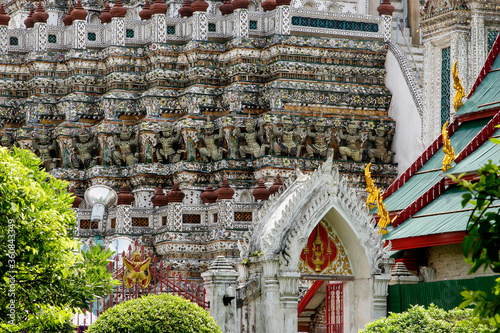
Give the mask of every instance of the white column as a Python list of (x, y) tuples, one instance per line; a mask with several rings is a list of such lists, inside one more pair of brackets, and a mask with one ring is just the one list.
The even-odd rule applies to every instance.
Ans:
[(112, 28), (112, 36), (113, 44), (116, 46), (125, 46), (125, 29), (124, 18), (122, 17), (113, 17), (111, 22)]
[(38, 22), (34, 24), (35, 40), (35, 51), (43, 52), (47, 50), (48, 39), (47, 28), (47, 24), (45, 23), (40, 23)]
[(291, 27), (290, 10), (290, 6), (288, 5), (277, 6), (276, 11), (277, 15), (276, 16), (276, 33), (278, 34), (285, 35), (289, 35), (290, 33)]
[[(269, 332), (278, 333), (287, 333), (282, 330), (282, 326), (283, 324), (281, 320), (282, 316), (281, 314), (280, 297), (280, 288), (278, 280), (279, 260), (273, 256), (265, 256), (265, 257), (261, 262), (263, 267), (264, 285), (264, 293), (262, 297), (265, 327), (267, 327)], [(297, 313), (295, 312), (294, 316), (296, 317)]]
[(471, 39), (472, 43), (473, 63), (473, 77), (477, 77), (484, 63), (486, 56), (485, 31), (484, 16), (477, 12), (476, 10), (479, 4), (473, 2), (469, 5), (471, 5)]
[(198, 11), (193, 13), (193, 26), (192, 39), (195, 40), (207, 40), (208, 32), (208, 24), (207, 19), (206, 12), (200, 11)]
[(156, 43), (165, 43), (166, 41), (166, 15), (164, 14), (153, 14), (152, 17), (152, 22), (153, 32), (152, 41)]
[(72, 43), (73, 48), (80, 49), (85, 49), (86, 47), (86, 38), (87, 40), (86, 32), (86, 28), (85, 21), (81, 20), (74, 20), (72, 24), (72, 29), (74, 29), (73, 39)]
[(7, 26), (2, 25), (1, 27), (0, 25), (0, 53), (7, 53), (8, 49), (8, 45), (7, 30), (8, 30)]
[[(210, 306), (209, 311), (212, 316), (217, 322), (222, 332), (227, 333), (235, 333), (240, 331), (236, 326), (235, 315), (236, 303), (236, 299), (229, 300), (229, 297), (236, 297), (235, 289), (236, 291), (238, 273), (234, 270), (228, 261), (222, 256), (218, 256), (209, 269), (209, 270), (201, 274), (201, 275), (204, 280), (204, 287), (206, 291), (205, 300), (210, 302)], [(226, 306), (224, 303), (224, 296), (226, 296)]]
[(236, 19), (235, 33), (235, 37), (243, 38), (247, 38), (249, 34), (249, 28), (248, 9), (244, 8), (245, 9), (239, 8), (234, 10), (234, 14), (233, 14)]
[(300, 276), (300, 272), (281, 272), (278, 278), (279, 282), (281, 307), (283, 310), (282, 318), (283, 326), (283, 332), (295, 332), (297, 328), (298, 324), (298, 319), (297, 315), (298, 307), (298, 283)]

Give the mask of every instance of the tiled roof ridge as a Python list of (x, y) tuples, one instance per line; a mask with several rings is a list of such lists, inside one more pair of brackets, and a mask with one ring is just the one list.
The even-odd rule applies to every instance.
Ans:
[[(406, 171), (402, 174), (389, 186), (384, 194), (384, 200), (386, 199), (395, 192), (407, 182), (412, 176), (416, 174), (443, 145), (442, 134), (441, 134), (435, 140), (410, 166)], [(448, 127), (448, 134), (450, 138), (459, 127), (459, 121), (457, 117)]]
[(397, 219), (394, 221), (393, 226), (395, 228), (410, 218), (429, 204), (441, 195), (445, 190), (445, 178), (443, 177), (418, 198), (399, 213)]
[(490, 71), (500, 51), (500, 34), (498, 34), (496, 39), (494, 43), (480, 72), (471, 90), (467, 96), (468, 99), (474, 92), (488, 74)]

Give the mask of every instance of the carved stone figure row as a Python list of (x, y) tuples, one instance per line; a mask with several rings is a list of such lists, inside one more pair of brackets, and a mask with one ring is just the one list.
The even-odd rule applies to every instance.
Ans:
[[(246, 121), (244, 129), (228, 127), (215, 131), (212, 122), (208, 118), (205, 126), (196, 131), (194, 140), (192, 130), (183, 137), (180, 131), (175, 131), (171, 124), (165, 123), (158, 133), (145, 135), (131, 131), (124, 126), (119, 134), (105, 135), (107, 141), (99, 139), (83, 127), (78, 135), (73, 135), (68, 142), (70, 147), (63, 147), (59, 139), (56, 141), (44, 128), (38, 137), (27, 148), (32, 149), (41, 159), (45, 169), (55, 168), (59, 160), (61, 166), (67, 168), (87, 169), (99, 164), (104, 165), (131, 166), (138, 163), (173, 163), (183, 160), (216, 161), (225, 158), (238, 159), (259, 158), (265, 155), (314, 158), (326, 158), (328, 150), (332, 147), (336, 157), (345, 160), (391, 163), (393, 153), (389, 150), (393, 135), (393, 129), (388, 130), (382, 122), (364, 138), (355, 121), (351, 121), (345, 128), (336, 133), (335, 129), (326, 127), (322, 119), (318, 120), (312, 128), (302, 123), (294, 125), (289, 117), (285, 116), (282, 120), (282, 125), (272, 124), (265, 124), (257, 128), (255, 120), (249, 117)], [(2, 146), (12, 146), (12, 140), (5, 132), (0, 139)]]

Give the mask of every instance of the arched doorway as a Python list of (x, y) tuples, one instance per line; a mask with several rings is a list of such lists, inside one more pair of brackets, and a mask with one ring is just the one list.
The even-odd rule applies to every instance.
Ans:
[[(331, 281), (342, 278), (343, 304), (343, 332), (355, 332), (369, 322), (386, 314), (387, 285), (390, 278), (391, 259), (389, 259), (388, 251), (374, 227), (374, 222), (356, 193), (339, 174), (333, 163), (331, 157), (310, 176), (303, 175), (299, 171), (295, 180), (286, 184), (282, 194), (273, 198), (257, 213), (258, 221), (246, 244), (241, 247), (242, 258), (248, 258), (253, 254), (260, 254), (252, 259), (249, 278), (241, 282), (246, 283), (260, 275), (260, 295), (255, 300), (259, 305), (261, 315), (255, 313), (251, 318), (262, 325), (254, 325), (256, 332), (264, 332), (289, 333), (298, 331), (298, 310), (299, 280), (304, 279)], [(304, 258), (303, 253), (311, 237), (315, 238), (314, 232), (318, 233), (318, 225), (326, 231), (331, 230), (329, 238), (323, 237), (323, 252), (329, 255), (324, 243), (335, 240), (335, 245), (341, 247), (345, 260), (336, 263), (350, 266), (350, 271), (340, 271), (321, 269), (325, 264), (321, 263), (318, 272), (314, 263), (311, 274), (304, 274)], [(241, 318), (249, 318), (241, 312)], [(330, 258), (329, 262), (333, 265), (335, 261)], [(240, 325), (245, 326), (244, 319)]]

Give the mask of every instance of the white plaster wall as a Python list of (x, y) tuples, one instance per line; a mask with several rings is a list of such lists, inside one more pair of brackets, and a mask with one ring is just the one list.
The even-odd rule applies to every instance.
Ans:
[(436, 270), (435, 277), (435, 281), (462, 279), (467, 279), (475, 277), (495, 275), (496, 274), (489, 269), (484, 273), (482, 268), (472, 275), (468, 274), (470, 267), (465, 261), (462, 251), (462, 244), (452, 244), (450, 245), (436, 246), (427, 249), (428, 265)]
[(402, 173), (418, 158), (422, 151), (418, 145), (418, 141), (421, 136), (421, 120), (407, 84), (399, 65), (393, 53), (389, 51), (387, 55), (385, 66), (386, 70), (385, 84), (392, 94), (392, 100), (389, 109), (389, 116), (396, 121), (396, 130), (392, 145), (392, 150), (395, 154), (393, 162), (398, 163), (398, 176)]

